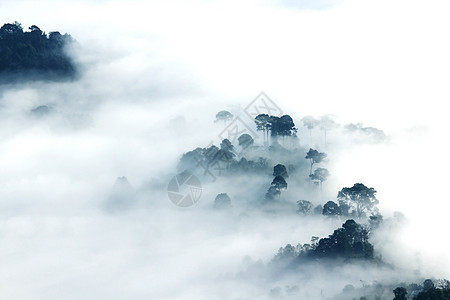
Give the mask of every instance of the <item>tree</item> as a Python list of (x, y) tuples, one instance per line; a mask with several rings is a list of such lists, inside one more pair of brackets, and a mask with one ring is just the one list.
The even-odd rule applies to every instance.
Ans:
[(16, 21), (13, 24), (9, 23), (4, 24), (0, 29), (0, 34), (2, 34), (1, 37), (3, 38), (7, 35), (14, 35), (23, 33), (23, 29), (20, 23)]
[(269, 201), (274, 200), (274, 199), (276, 196), (280, 197), (281, 195), (281, 190), (283, 189), (287, 189), (287, 184), (285, 180), (282, 176), (278, 175), (279, 176), (275, 176), (265, 196), (265, 199)]
[(282, 176), (284, 178), (288, 178), (289, 176), (287, 170), (285, 166), (281, 164), (276, 164), (278, 165), (274, 166), (273, 172), (273, 176)]
[(394, 296), (395, 296), (393, 300), (407, 300), (407, 292), (406, 288), (402, 287), (397, 287), (397, 288), (393, 290)]
[(220, 148), (223, 150), (232, 152), (234, 149), (234, 147), (231, 142), (227, 139), (223, 139), (220, 145)]
[(311, 213), (312, 211), (312, 206), (313, 206), (311, 202), (306, 200), (298, 200), (297, 202), (297, 206), (298, 208), (296, 212), (298, 213), (296, 214), (302, 214), (306, 215)]
[(231, 200), (227, 193), (220, 193), (215, 197), (214, 204), (214, 208), (221, 209), (226, 209), (231, 207)]
[(242, 135), (238, 137), (238, 141), (239, 145), (240, 146), (244, 149), (246, 149), (252, 145), (253, 145), (254, 141), (252, 137), (248, 134), (242, 134)]
[(368, 239), (368, 231), (361, 225), (350, 219), (345, 222), (342, 226), (342, 228), (337, 229), (327, 238), (320, 239), (318, 245), (309, 254), (310, 256), (320, 258), (337, 258), (339, 257), (347, 259), (373, 259), (373, 246)]
[(442, 289), (432, 288), (428, 290), (420, 292), (420, 293), (412, 299), (416, 300), (450, 300), (450, 290), (446, 289)]
[(323, 209), (322, 214), (328, 216), (337, 216), (341, 215), (341, 212), (339, 207), (336, 203), (332, 201), (328, 201), (323, 207)]
[(341, 207), (345, 207), (347, 211), (343, 211), (344, 215), (350, 214), (355, 216), (359, 218), (364, 217), (367, 213), (376, 214), (378, 210), (376, 206), (379, 202), (375, 196), (376, 192), (375, 188), (367, 188), (364, 184), (360, 183), (355, 183), (352, 188), (345, 187), (339, 192), (337, 198)]
[(282, 176), (278, 175), (276, 175), (271, 184), (276, 190), (281, 191), (283, 189), (287, 189), (287, 184), (285, 180)]
[(284, 115), (280, 117), (274, 116), (269, 116), (268, 121), (268, 128), (270, 131), (271, 136), (276, 137), (280, 136), (284, 137), (289, 136), (293, 136), (297, 132), (297, 128), (295, 128), (295, 125), (292, 118), (288, 115)]
[(306, 116), (300, 120), (304, 123), (304, 126), (308, 129), (310, 133), (310, 138), (312, 142), (312, 130), (321, 122), (312, 116)]
[(52, 36), (48, 37), (35, 24), (29, 27), (30, 31), (24, 32), (20, 23), (17, 22), (4, 24), (0, 29), (0, 70), (1, 80), (7, 83), (12, 83), (17, 81), (43, 79), (57, 80), (74, 78), (76, 71), (74, 64), (72, 60), (65, 51), (65, 47), (73, 41), (68, 34), (60, 35), (59, 43), (54, 43)]
[(273, 186), (270, 186), (267, 192), (266, 191), (265, 200), (268, 201), (272, 201), (274, 200), (276, 196), (280, 197), (281, 193), (282, 192)]
[(427, 291), (435, 288), (433, 281), (430, 279), (426, 279), (423, 284), (423, 291), (425, 292)]
[(313, 164), (322, 162), (327, 156), (327, 154), (326, 153), (322, 153), (318, 151), (311, 148), (310, 148), (305, 158), (310, 160), (310, 176), (312, 173)]
[(278, 121), (279, 123), (278, 135), (285, 137), (288, 136), (292, 136), (296, 134), (298, 129), (296, 128), (294, 123), (292, 117), (288, 115), (284, 115), (280, 117)]
[(232, 114), (228, 111), (220, 111), (216, 114), (216, 118), (215, 122), (223, 121), (225, 125), (225, 123), (233, 118), (233, 114)]
[(227, 167), (227, 169), (229, 168), (232, 161), (235, 156), (236, 155), (232, 152), (227, 150), (221, 149), (220, 149), (215, 156), (213, 161), (213, 165), (216, 162), (222, 162), (226, 163)]
[(326, 181), (328, 176), (329, 176), (329, 172), (327, 169), (323, 168), (316, 168), (318, 169), (314, 170), (314, 173), (309, 175), (310, 179), (316, 182), (320, 182), (320, 187), (322, 191), (322, 185), (323, 181)]
[(260, 114), (256, 116), (254, 120), (255, 122), (257, 131), (263, 131), (263, 138), (264, 142), (266, 142), (268, 138), (268, 133), (270, 129), (269, 120), (269, 115), (267, 114)]

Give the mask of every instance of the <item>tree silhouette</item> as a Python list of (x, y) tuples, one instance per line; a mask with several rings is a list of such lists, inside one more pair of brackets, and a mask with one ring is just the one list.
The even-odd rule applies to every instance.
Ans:
[(282, 176), (278, 175), (276, 175), (271, 184), (276, 190), (281, 191), (283, 189), (287, 189), (287, 184), (285, 180)]
[(320, 239), (318, 244), (313, 251), (308, 254), (311, 256), (317, 258), (337, 258), (339, 257), (347, 259), (373, 259), (373, 245), (368, 240), (368, 231), (361, 225), (352, 220), (347, 220), (342, 226), (342, 228), (337, 229), (327, 238)]
[(270, 131), (270, 136), (275, 137), (282, 136), (280, 137), (292, 136), (296, 134), (297, 130), (294, 123), (292, 118), (288, 115), (284, 115), (280, 117), (274, 116), (269, 116), (268, 123), (268, 127)]
[(323, 168), (316, 168), (318, 169), (314, 170), (314, 173), (309, 175), (310, 179), (314, 181), (315, 182), (319, 182), (321, 190), (322, 190), (322, 185), (323, 181), (326, 181), (328, 176), (329, 176), (329, 172), (327, 169)]
[(301, 200), (297, 201), (297, 206), (298, 208), (296, 212), (298, 213), (296, 214), (302, 214), (306, 215), (311, 213), (312, 209), (312, 204), (310, 201), (304, 200)]
[(327, 156), (327, 155), (311, 148), (310, 148), (305, 158), (310, 160), (310, 176), (312, 173), (313, 164), (322, 162)]
[(289, 176), (285, 166), (281, 164), (277, 164), (275, 167), (274, 165), (273, 176), (282, 176), (284, 178), (288, 178)]
[(214, 208), (219, 209), (226, 209), (231, 207), (231, 200), (227, 193), (220, 193), (215, 197), (214, 204)]
[(368, 213), (376, 214), (378, 210), (375, 205), (379, 203), (375, 195), (377, 193), (375, 189), (366, 187), (363, 183), (355, 183), (352, 188), (345, 187), (339, 192), (337, 198), (341, 207), (345, 207), (347, 211), (343, 211), (344, 215), (350, 214), (356, 217), (360, 218), (364, 216)]
[(270, 128), (269, 119), (269, 115), (265, 114), (260, 114), (255, 117), (254, 122), (255, 122), (257, 131), (263, 131), (263, 137), (264, 143), (266, 143), (268, 139), (268, 135)]
[(341, 215), (341, 211), (339, 207), (336, 203), (332, 201), (328, 201), (323, 207), (323, 209), (322, 214), (328, 216), (337, 216)]
[(271, 201), (269, 200), (274, 200), (275, 196), (281, 197), (281, 190), (283, 189), (287, 189), (287, 184), (285, 180), (282, 176), (278, 175), (279, 176), (275, 176), (265, 196), (265, 199)]
[(72, 60), (65, 51), (65, 47), (72, 42), (72, 38), (68, 34), (62, 35), (58, 32), (51, 32), (48, 37), (36, 24), (29, 27), (30, 31), (24, 32), (20, 23), (16, 22), (4, 24), (0, 29), (0, 70), (1, 80), (7, 82), (13, 82), (27, 80), (46, 79), (57, 80), (74, 78), (76, 74), (75, 66)]
[(225, 125), (225, 123), (233, 118), (233, 114), (232, 114), (228, 111), (220, 111), (216, 114), (216, 118), (215, 122), (223, 121)]
[(393, 290), (394, 296), (395, 296), (393, 300), (407, 300), (407, 290), (403, 287), (397, 287), (397, 288)]
[(223, 139), (220, 145), (220, 148), (223, 150), (232, 152), (234, 149), (234, 147), (231, 142), (227, 139)]
[(248, 134), (243, 134), (238, 137), (238, 144), (243, 148), (241, 149), (246, 149), (252, 145), (253, 145), (254, 141), (252, 137)]

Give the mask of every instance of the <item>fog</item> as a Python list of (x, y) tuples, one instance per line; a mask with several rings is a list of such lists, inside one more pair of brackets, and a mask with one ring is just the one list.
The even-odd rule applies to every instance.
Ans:
[[(447, 37), (449, 3), (445, 1), (376, 1), (362, 0), (320, 1), (88, 1), (0, 1), (0, 18), (3, 23), (20, 21), (25, 29), (34, 24), (46, 32), (57, 31), (70, 34), (77, 41), (68, 49), (82, 73), (79, 79), (67, 82), (30, 82), (0, 85), (0, 273), (0, 288), (4, 299), (268, 299), (278, 294), (289, 299), (322, 299), (338, 295), (348, 283), (360, 288), (364, 282), (421, 282), (425, 277), (450, 278), (448, 238), (450, 200), (445, 189), (449, 164), (445, 102), (449, 97), (450, 46)], [(258, 209), (254, 195), (264, 195), (273, 177), (237, 175), (240, 185), (228, 177), (212, 178), (199, 172), (203, 192), (197, 204), (183, 209), (171, 203), (166, 190), (182, 154), (198, 147), (219, 146), (226, 123), (214, 122), (217, 111), (227, 110), (254, 127), (244, 110), (263, 90), (285, 114), (291, 115), (298, 129), (299, 144), (302, 149), (316, 148), (328, 154), (325, 166), (331, 173), (322, 190), (303, 188), (300, 177), (291, 176), (281, 196), (287, 210), (273, 213)], [(309, 242), (312, 236), (326, 237), (345, 221), (318, 217), (300, 217), (295, 213), (297, 200), (308, 199), (316, 205), (335, 199), (338, 191), (359, 181), (376, 189), (385, 223), (372, 238), (375, 250), (390, 267), (369, 268), (356, 264), (330, 270), (323, 266), (304, 266), (301, 272), (278, 273), (269, 263), (281, 246)], [(320, 116), (332, 114), (339, 126), (328, 131), (325, 145), (322, 131), (316, 128), (310, 133), (300, 121), (306, 115)], [(346, 132), (344, 126), (350, 123), (381, 129), (387, 137), (381, 140), (358, 132)], [(226, 212), (212, 209), (215, 196), (221, 192), (230, 195), (233, 207)], [(309, 172), (309, 163), (300, 152), (297, 157)], [(289, 295), (287, 286), (298, 286), (300, 290)], [(48, 106), (50, 111), (35, 111), (40, 106)], [(254, 143), (262, 144), (262, 135)]]

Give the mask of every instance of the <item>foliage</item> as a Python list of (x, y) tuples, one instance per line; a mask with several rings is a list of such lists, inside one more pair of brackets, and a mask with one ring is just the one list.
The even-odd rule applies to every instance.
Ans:
[(402, 287), (397, 287), (397, 288), (393, 290), (394, 296), (395, 296), (393, 300), (407, 300), (406, 295), (407, 297), (407, 292), (406, 288)]
[(448, 289), (440, 289), (432, 288), (428, 290), (420, 292), (420, 293), (412, 299), (416, 300), (450, 300), (450, 290)]
[(312, 211), (312, 206), (313, 206), (311, 202), (306, 200), (298, 200), (297, 203), (297, 214), (302, 214), (306, 215), (311, 213)]
[(269, 117), (269, 125), (270, 131), (272, 136), (291, 136), (296, 134), (297, 130), (294, 123), (292, 118), (288, 115), (284, 115), (280, 117), (272, 116)]
[(276, 139), (279, 136), (283, 137), (290, 136), (296, 136), (297, 131), (298, 129), (296, 128), (292, 118), (288, 115), (284, 115), (280, 117), (274, 116), (270, 116), (266, 114), (260, 114), (255, 117), (254, 121), (256, 125), (256, 129), (259, 131), (263, 131), (265, 140), (268, 139), (269, 134)]
[(265, 198), (266, 202), (268, 200), (274, 200), (276, 196), (280, 197), (282, 188), (283, 189), (287, 189), (287, 184), (285, 180), (282, 176), (278, 175), (276, 176), (275, 176), (266, 194)]
[(282, 176), (284, 178), (288, 178), (289, 176), (287, 170), (285, 166), (281, 164), (277, 164), (275, 167), (274, 165), (273, 176)]
[(309, 175), (310, 179), (315, 182), (319, 182), (322, 188), (322, 186), (323, 181), (326, 181), (329, 175), (329, 171), (327, 169), (323, 168), (316, 168), (318, 169), (314, 170), (314, 173)]
[(238, 142), (239, 146), (240, 146), (244, 149), (246, 149), (254, 144), (254, 141), (252, 137), (248, 134), (243, 134), (238, 137)]
[(271, 184), (271, 186), (275, 187), (278, 190), (287, 189), (287, 184), (283, 176), (277, 175), (273, 180)]
[(280, 248), (278, 252), (274, 257), (274, 261), (285, 260), (292, 260), (293, 258), (304, 259), (320, 259), (324, 258), (331, 259), (337, 259), (342, 258), (347, 260), (350, 259), (357, 259), (372, 260), (374, 257), (373, 246), (369, 241), (368, 232), (365, 227), (350, 219), (345, 222), (341, 228), (334, 230), (333, 234), (326, 238), (318, 239), (317, 237), (313, 237), (310, 244), (298, 245), (295, 247), (289, 244), (285, 247)]
[(323, 209), (322, 214), (328, 216), (337, 216), (341, 215), (341, 210), (339, 206), (334, 202), (332, 201), (328, 201), (323, 207)]
[(234, 146), (232, 144), (228, 139), (224, 139), (224, 141), (223, 139), (220, 145), (220, 147), (222, 150), (232, 152), (234, 150)]
[(223, 121), (225, 123), (230, 120), (235, 116), (228, 111), (220, 111), (216, 114), (216, 118), (215, 122)]
[(220, 193), (215, 197), (214, 204), (214, 208), (220, 209), (224, 209), (232, 207), (231, 206), (231, 200), (227, 193)]
[(373, 259), (374, 255), (373, 250), (373, 245), (368, 240), (368, 232), (365, 227), (355, 222), (354, 220), (350, 219), (345, 222), (341, 228), (335, 230), (334, 233), (327, 238), (320, 239), (318, 244), (310, 254), (310, 256), (320, 258), (337, 258), (339, 257), (349, 259)]
[(327, 156), (327, 154), (326, 153), (322, 153), (314, 149), (310, 148), (305, 157), (305, 159), (309, 159), (310, 161), (311, 166), (310, 167), (310, 176), (312, 173), (312, 169), (314, 164), (322, 162)]
[(377, 214), (378, 210), (376, 206), (379, 202), (375, 195), (377, 191), (373, 188), (367, 188), (364, 184), (360, 183), (355, 183), (352, 188), (345, 187), (339, 192), (337, 198), (341, 207), (343, 215), (351, 215), (360, 218), (366, 216), (366, 213)]
[(24, 32), (20, 23), (16, 22), (12, 24), (8, 23), (3, 25), (0, 29), (0, 73), (3, 81), (10, 82), (21, 80), (24, 78), (31, 79), (49, 79), (72, 78), (76, 75), (76, 70), (73, 62), (65, 51), (65, 47), (72, 42), (72, 38), (67, 34), (62, 35), (58, 32), (52, 32), (48, 35), (42, 31), (35, 25), (31, 26), (29, 31)]

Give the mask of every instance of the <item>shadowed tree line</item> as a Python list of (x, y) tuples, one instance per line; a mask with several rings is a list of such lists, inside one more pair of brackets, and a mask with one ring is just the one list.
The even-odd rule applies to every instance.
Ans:
[(354, 220), (350, 219), (343, 224), (341, 228), (336, 229), (332, 234), (325, 238), (312, 237), (311, 244), (299, 244), (295, 247), (289, 244), (279, 249), (273, 260), (274, 262), (287, 260), (293, 263), (314, 259), (343, 259), (347, 260), (352, 259), (374, 260), (374, 250), (373, 246), (369, 241), (369, 232), (366, 227), (357, 223)]
[(73, 41), (70, 35), (66, 34), (63, 35), (56, 31), (47, 34), (35, 25), (29, 27), (29, 31), (24, 31), (20, 23), (15, 22), (4, 24), (0, 29), (0, 80), (5, 83), (9, 83), (27, 80), (52, 80), (73, 79), (77, 72), (72, 60), (65, 51), (65, 47)]

